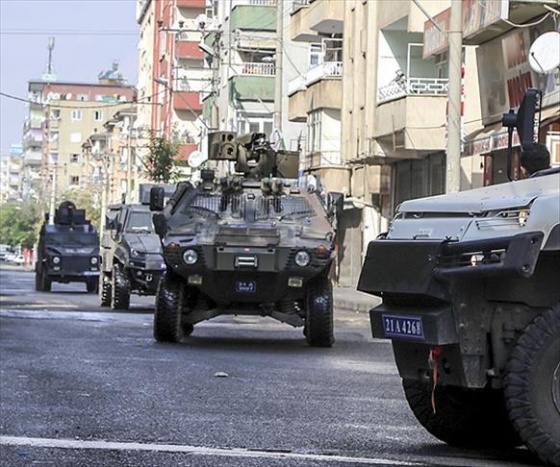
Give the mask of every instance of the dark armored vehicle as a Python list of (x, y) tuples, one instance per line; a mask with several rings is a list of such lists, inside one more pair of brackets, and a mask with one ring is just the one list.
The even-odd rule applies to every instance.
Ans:
[[(523, 443), (546, 463), (560, 467), (560, 169), (548, 169), (537, 173), (530, 178), (458, 193), (408, 201), (400, 206), (386, 236), (370, 243), (358, 286), (359, 290), (380, 296), (384, 302), (369, 313), (374, 337), (391, 339), (395, 358), (409, 405), (420, 422), (430, 433), (449, 444), (467, 446), (510, 446)], [(502, 123), (509, 128), (511, 153), (511, 136), (516, 126), (524, 150), (535, 148), (534, 128), (539, 128), (540, 91), (529, 89), (518, 112), (506, 114)]]
[(196, 323), (224, 314), (268, 316), (297, 327), (302, 325), (308, 343), (313, 346), (329, 347), (334, 343), (332, 287), (328, 273), (334, 256), (333, 239), (334, 233), (325, 204), (319, 193), (297, 187), (297, 180), (298, 154), (274, 152), (262, 133), (237, 138), (233, 132), (217, 132), (210, 135), (209, 159), (227, 161), (235, 165), (235, 175), (216, 179), (214, 170), (202, 170), (202, 180), (197, 187), (188, 182), (179, 183), (176, 190), (164, 209), (160, 189), (152, 189), (151, 208), (160, 211), (154, 215), (155, 226), (162, 239), (167, 270), (160, 282), (156, 298), (154, 334), (156, 340), (174, 342), (191, 333)]
[(134, 293), (138, 295), (155, 295), (159, 280), (166, 267), (163, 260), (161, 242), (159, 236), (155, 232), (152, 220), (152, 213), (149, 209), (149, 189), (152, 185), (140, 185), (140, 199), (144, 203), (132, 204), (125, 203), (109, 206), (106, 223), (101, 242), (102, 268), (99, 293), (101, 306), (110, 306), (114, 309), (128, 309), (130, 305), (130, 295)]
[(69, 201), (65, 201), (55, 210), (54, 223), (49, 225), (49, 215), (45, 214), (45, 221), (41, 227), (37, 252), (37, 259), (35, 269), (35, 290), (50, 292), (52, 282), (68, 283), (73, 282), (85, 282), (87, 291), (93, 293), (97, 291), (99, 272), (99, 239), (96, 229), (85, 217), (85, 210), (76, 208), (75, 204)]

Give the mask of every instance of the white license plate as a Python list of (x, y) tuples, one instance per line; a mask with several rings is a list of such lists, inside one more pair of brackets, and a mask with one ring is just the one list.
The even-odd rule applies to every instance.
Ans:
[(424, 339), (424, 332), (421, 317), (388, 315), (383, 314), (382, 317), (383, 328), (385, 336), (390, 337), (395, 337), (413, 339)]

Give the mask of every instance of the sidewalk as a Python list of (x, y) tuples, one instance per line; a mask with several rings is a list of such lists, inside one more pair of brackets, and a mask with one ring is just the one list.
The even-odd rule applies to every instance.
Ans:
[(371, 308), (381, 303), (381, 298), (358, 291), (354, 288), (348, 287), (334, 287), (333, 290), (334, 308), (336, 309), (359, 312), (368, 313)]

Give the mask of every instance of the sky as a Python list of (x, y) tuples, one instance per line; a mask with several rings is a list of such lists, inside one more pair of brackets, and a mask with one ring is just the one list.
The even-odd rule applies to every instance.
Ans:
[[(135, 20), (136, 0), (0, 0), (0, 92), (21, 98), (27, 99), (27, 81), (39, 79), (46, 70), (48, 55), (47, 45), (49, 36), (56, 38), (53, 54), (53, 68), (58, 81), (96, 83), (99, 72), (109, 69), (114, 61), (118, 61), (120, 70), (133, 86), (137, 83), (139, 27)], [(0, 155), (9, 154), (10, 144), (21, 142), (23, 125), (26, 113), (26, 103), (0, 96)]]

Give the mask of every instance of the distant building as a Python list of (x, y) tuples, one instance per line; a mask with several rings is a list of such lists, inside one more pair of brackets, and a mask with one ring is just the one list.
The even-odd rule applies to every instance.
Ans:
[[(89, 168), (85, 166), (82, 153), (82, 145), (92, 133), (104, 131), (103, 123), (120, 109), (127, 107), (136, 97), (135, 87), (126, 84), (124, 79), (114, 66), (110, 73), (103, 72), (99, 76), (100, 83), (91, 83), (30, 81), (28, 86), (30, 103), (24, 128), (23, 143), (23, 186), (25, 195), (50, 196), (54, 188), (56, 197), (70, 188), (84, 188), (88, 183)], [(112, 81), (118, 84), (103, 84)]]
[(20, 199), (22, 195), (21, 192), (21, 177), (22, 157), (23, 149), (21, 144), (12, 144), (10, 148), (10, 153), (1, 157), (0, 160), (0, 203), (11, 199)]

